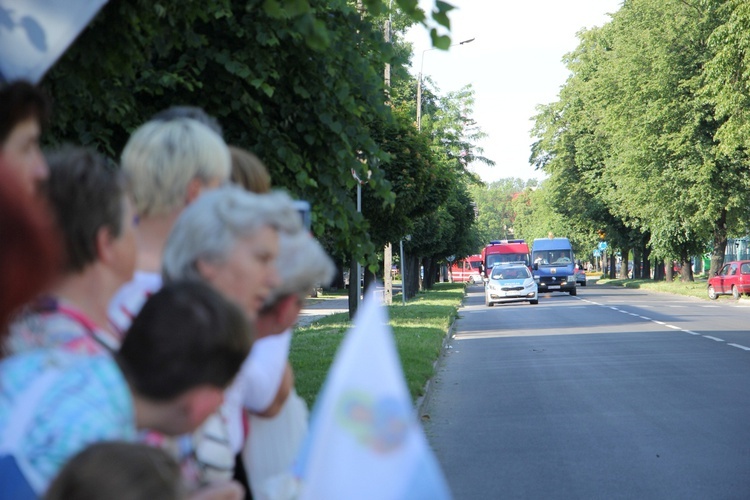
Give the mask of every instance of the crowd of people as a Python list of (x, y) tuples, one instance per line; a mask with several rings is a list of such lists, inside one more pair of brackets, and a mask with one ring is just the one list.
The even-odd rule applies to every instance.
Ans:
[(133, 132), (117, 161), (90, 148), (70, 145), (42, 154), (39, 138), (52, 115), (49, 100), (40, 88), (20, 80), (0, 86), (0, 449), (0, 499), (232, 499), (273, 497), (269, 485), (286, 473), (306, 431), (307, 407), (294, 390), (294, 374), (288, 359), (292, 329), (312, 288), (329, 283), (335, 271), (334, 263), (304, 225), (290, 195), (271, 188), (271, 178), (261, 161), (248, 151), (227, 144), (217, 121), (198, 108), (178, 105), (160, 112)]

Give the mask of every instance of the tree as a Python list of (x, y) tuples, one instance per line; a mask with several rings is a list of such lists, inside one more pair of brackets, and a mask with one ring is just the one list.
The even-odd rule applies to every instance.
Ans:
[[(229, 0), (208, 3), (165, 0), (155, 3), (139, 1), (109, 3), (44, 81), (57, 101), (55, 119), (48, 138), (53, 144), (66, 141), (92, 145), (116, 158), (132, 130), (162, 108), (187, 103), (203, 107), (221, 122), (227, 142), (254, 150), (267, 164), (275, 185), (288, 189), (293, 195), (312, 202), (313, 231), (320, 236), (326, 235), (332, 252), (354, 253), (360, 261), (375, 255), (366, 220), (356, 212), (354, 197), (356, 182), (349, 173), (353, 168), (364, 179), (366, 167), (373, 171), (367, 186), (387, 204), (395, 199), (378, 163), (386, 157), (371, 135), (370, 123), (390, 120), (390, 110), (385, 104), (382, 76), (383, 63), (393, 55), (378, 29), (343, 0), (305, 2), (310, 10), (274, 12), (274, 2)], [(325, 43), (314, 35), (325, 18)], [(366, 157), (368, 168), (359, 160)]]

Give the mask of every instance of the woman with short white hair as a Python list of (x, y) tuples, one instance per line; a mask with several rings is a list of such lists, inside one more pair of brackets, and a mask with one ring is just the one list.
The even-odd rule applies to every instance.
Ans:
[(123, 151), (121, 159), (122, 168), (128, 177), (137, 218), (136, 234), (137, 238), (136, 270), (132, 280), (121, 288), (110, 303), (108, 314), (111, 324), (123, 335), (147, 298), (161, 287), (161, 268), (163, 248), (173, 225), (183, 210), (203, 192), (226, 183), (229, 178), (231, 163), (228, 147), (220, 136), (204, 124), (190, 118), (176, 118), (169, 120), (152, 120), (139, 127), (131, 136)]

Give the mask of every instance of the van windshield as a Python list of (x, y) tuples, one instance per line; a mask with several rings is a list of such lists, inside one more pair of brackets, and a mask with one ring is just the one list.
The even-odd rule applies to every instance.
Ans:
[(491, 254), (487, 255), (486, 260), (487, 260), (486, 265), (487, 269), (491, 269), (493, 267), (498, 264), (523, 262), (528, 265), (528, 255), (520, 253), (510, 253), (506, 254)]
[(534, 264), (543, 265), (567, 265), (573, 263), (571, 250), (549, 250), (547, 251), (534, 251), (532, 257)]

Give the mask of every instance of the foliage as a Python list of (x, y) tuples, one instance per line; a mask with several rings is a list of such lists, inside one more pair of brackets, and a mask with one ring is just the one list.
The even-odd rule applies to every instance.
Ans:
[[(360, 258), (374, 254), (366, 220), (355, 211), (355, 179), (348, 173), (354, 169), (365, 179), (364, 156), (372, 173), (367, 186), (387, 204), (394, 201), (390, 184), (376, 164), (387, 157), (371, 135), (370, 125), (375, 121), (388, 122), (391, 112), (384, 102), (382, 67), (392, 54), (380, 31), (343, 0), (314, 0), (301, 7), (305, 15), (294, 9), (280, 13), (273, 9), (273, 2), (229, 0), (207, 3), (165, 0), (155, 3), (138, 0), (108, 4), (45, 80), (56, 100), (56, 117), (49, 135), (50, 142), (68, 141), (94, 145), (113, 156), (120, 152), (131, 131), (159, 110), (178, 103), (201, 106), (221, 122), (227, 142), (251, 149), (266, 162), (275, 184), (312, 203), (314, 233), (326, 235), (332, 250), (353, 252)], [(312, 19), (325, 19), (326, 44), (318, 44), (313, 34), (318, 29)]]
[(472, 253), (478, 253), (482, 247), (492, 240), (515, 238), (517, 234), (515, 226), (516, 216), (514, 201), (517, 197), (522, 196), (525, 189), (534, 187), (538, 184), (536, 180), (525, 181), (519, 178), (506, 178), (487, 185), (474, 185), (469, 189), (476, 204), (478, 214), (476, 223), (479, 240), (479, 244)]
[(707, 0), (701, 2), (629, 0), (604, 27), (582, 32), (579, 47), (565, 58), (572, 75), (562, 89), (558, 101), (540, 108), (534, 132), (537, 139), (531, 160), (550, 175), (546, 188), (550, 193), (538, 201), (566, 200), (550, 207), (581, 231), (604, 229), (613, 245), (626, 250), (646, 237), (655, 257), (680, 257), (703, 252), (710, 243), (722, 255), (728, 232), (735, 231), (737, 221), (745, 219), (749, 209), (747, 156), (739, 141), (742, 114), (736, 105), (747, 92), (737, 77), (746, 63), (741, 48), (748, 38), (740, 29), (748, 22), (746, 2)]

